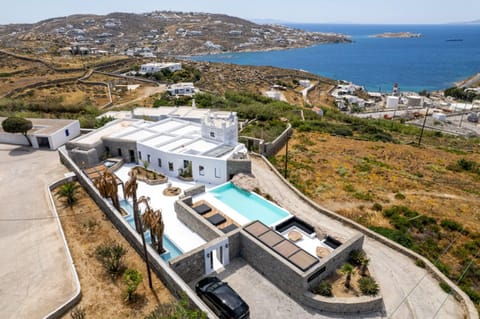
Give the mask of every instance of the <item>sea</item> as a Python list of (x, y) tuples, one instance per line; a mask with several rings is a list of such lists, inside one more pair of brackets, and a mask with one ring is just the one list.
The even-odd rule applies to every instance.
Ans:
[[(363, 86), (370, 91), (390, 92), (394, 83), (398, 83), (400, 90), (418, 92), (422, 90), (430, 91), (443, 89), (453, 86), (455, 82), (460, 81), (480, 72), (480, 24), (414, 25), (366, 25), (344, 24), (288, 24), (288, 26), (308, 31), (330, 32), (350, 35), (353, 43), (325, 44), (304, 48), (262, 52), (227, 53), (192, 57), (193, 60), (230, 63), (243, 65), (270, 66), (303, 70), (325, 77), (352, 82)], [(416, 38), (376, 38), (370, 36), (387, 32), (402, 32), (421, 33), (424, 37)]]

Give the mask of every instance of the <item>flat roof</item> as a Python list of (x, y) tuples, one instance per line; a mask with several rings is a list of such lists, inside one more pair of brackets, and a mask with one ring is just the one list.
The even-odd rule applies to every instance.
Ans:
[[(30, 118), (25, 119), (32, 121), (32, 129), (27, 134), (44, 135), (49, 135), (58, 131), (75, 122), (78, 122), (78, 120), (60, 119), (52, 119)], [(7, 117), (0, 117), (0, 123), (4, 121)], [(0, 132), (4, 132), (1, 126), (0, 124)]]

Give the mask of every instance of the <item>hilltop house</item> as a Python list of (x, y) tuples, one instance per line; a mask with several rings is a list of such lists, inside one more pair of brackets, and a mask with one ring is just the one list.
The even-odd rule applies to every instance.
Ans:
[(228, 180), (237, 173), (250, 173), (250, 161), (247, 157), (247, 150), (243, 144), (238, 143), (238, 122), (236, 113), (226, 112), (210, 112), (198, 123), (176, 118), (168, 118), (155, 122), (132, 119), (122, 119), (111, 122), (102, 128), (69, 142), (67, 148), (72, 159), (81, 167), (89, 167), (99, 163), (102, 157), (111, 156), (121, 157), (125, 162), (147, 163), (150, 169), (169, 176), (178, 177), (182, 171), (187, 169), (191, 171), (191, 176), (195, 181), (218, 184)]
[(142, 64), (139, 71), (140, 74), (153, 74), (161, 71), (165, 69), (167, 69), (172, 72), (178, 71), (182, 69), (182, 67), (181, 63), (148, 63), (146, 64)]
[(167, 89), (167, 90), (170, 94), (174, 96), (179, 95), (191, 95), (195, 94), (195, 88), (193, 83), (189, 82), (181, 82), (183, 83), (178, 83), (170, 85)]

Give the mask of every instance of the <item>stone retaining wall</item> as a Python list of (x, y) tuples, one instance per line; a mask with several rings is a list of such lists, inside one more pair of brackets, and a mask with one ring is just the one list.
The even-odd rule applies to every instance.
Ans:
[[(141, 237), (125, 220), (117, 210), (108, 202), (102, 197), (89, 179), (74, 163), (69, 157), (64, 146), (58, 149), (61, 162), (76, 175), (79, 182), (112, 223), (136, 251), (140, 256), (144, 257), (142, 242)], [(157, 275), (171, 292), (179, 298), (185, 294), (193, 306), (208, 314), (209, 319), (218, 317), (210, 311), (198, 297), (194, 292), (169, 266), (150, 245), (147, 245), (147, 251), (149, 258), (151, 268)]]
[(348, 298), (344, 298), (326, 297), (314, 294), (310, 292), (306, 292), (302, 297), (302, 303), (317, 310), (334, 314), (351, 314), (384, 312), (383, 296), (368, 297), (370, 296), (364, 296)]
[(194, 186), (185, 190), (184, 193), (184, 195), (188, 197), (188, 196), (192, 197), (196, 195), (201, 194), (205, 192), (205, 185), (203, 184), (198, 184)]
[(322, 207), (311, 200), (299, 191), (285, 179), (265, 157), (257, 154), (251, 154), (251, 156), (256, 156), (265, 162), (265, 163), (301, 200), (308, 203), (313, 208), (319, 212), (324, 214), (349, 226), (378, 241), (392, 249), (412, 258), (412, 262), (415, 260), (420, 260), (424, 262), (426, 270), (436, 279), (441, 282), (445, 283), (452, 288), (452, 293), (456, 298), (462, 302), (466, 310), (467, 318), (474, 319), (478, 319), (479, 317), (478, 313), (473, 303), (465, 293), (447, 277), (436, 268), (428, 259), (402, 246), (391, 240), (376, 233), (361, 225), (338, 214)]

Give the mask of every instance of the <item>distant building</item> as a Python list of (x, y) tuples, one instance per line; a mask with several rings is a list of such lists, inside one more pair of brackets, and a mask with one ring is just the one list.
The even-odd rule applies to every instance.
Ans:
[(399, 104), (399, 97), (393, 96), (387, 96), (386, 101), (386, 108), (389, 109), (397, 109)]
[(311, 85), (311, 81), (309, 80), (300, 80), (299, 83), (301, 86), (306, 88), (310, 86)]
[(274, 100), (276, 100), (280, 101), (282, 97), (282, 93), (276, 90), (270, 90), (265, 92), (265, 96)]
[(413, 107), (417, 107), (422, 106), (422, 104), (423, 98), (420, 96), (410, 95), (406, 97), (407, 101), (407, 106)]
[(159, 72), (164, 69), (168, 69), (172, 72), (178, 71), (182, 69), (182, 67), (181, 63), (148, 63), (146, 64), (142, 64), (139, 71), (140, 74), (153, 74)]
[(170, 85), (167, 89), (167, 90), (170, 94), (175, 96), (178, 95), (191, 95), (195, 94), (195, 89), (194, 84), (189, 82), (184, 82), (186, 83), (178, 83)]
[[(78, 120), (50, 119), (28, 118), (32, 123), (33, 127), (27, 134), (33, 148), (46, 148), (54, 150), (76, 137), (80, 135), (80, 124)], [(23, 145), (29, 145), (25, 137), (19, 133), (16, 134), (4, 132), (0, 125), (0, 143)], [(0, 118), (0, 124), (6, 118)]]

